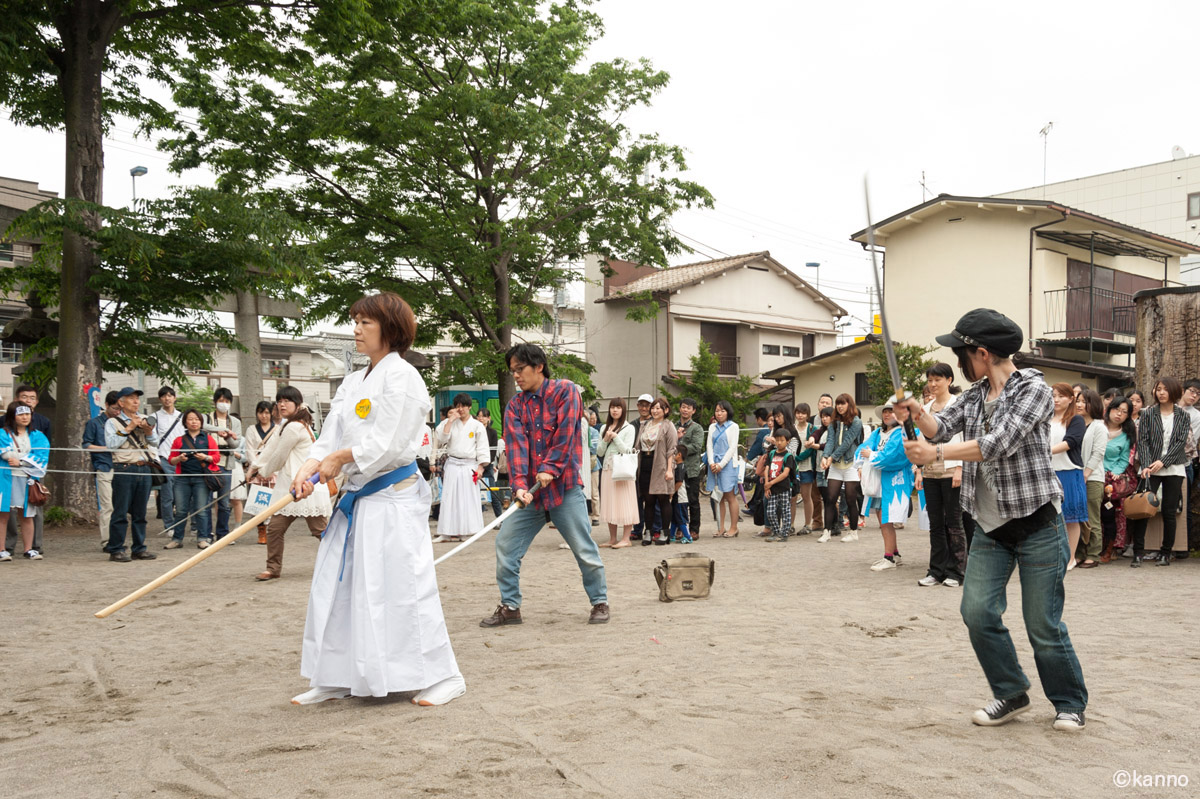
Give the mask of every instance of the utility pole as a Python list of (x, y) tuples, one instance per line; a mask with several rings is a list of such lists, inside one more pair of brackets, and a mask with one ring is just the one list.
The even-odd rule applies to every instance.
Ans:
[(1048, 137), (1053, 127), (1053, 121), (1046, 124), (1038, 133), (1043, 139), (1044, 150), (1043, 157), (1043, 201), (1046, 197), (1045, 190), (1047, 179)]

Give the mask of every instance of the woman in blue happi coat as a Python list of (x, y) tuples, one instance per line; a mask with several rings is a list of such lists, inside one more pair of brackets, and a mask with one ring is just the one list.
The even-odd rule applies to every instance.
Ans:
[[(26, 469), (22, 467), (22, 460), (37, 465), (36, 474), (43, 474), (48, 461), (49, 442), (44, 434), (29, 427), (32, 420), (32, 408), (14, 401), (7, 408), (0, 431), (0, 529), (6, 526), (11, 512), (21, 510), (19, 526), (25, 557), (32, 560), (41, 559), (42, 555), (33, 548), (35, 507), (28, 505), (28, 485), (30, 477)], [(6, 551), (0, 551), (0, 560), (9, 560), (12, 556)]]
[(869, 514), (873, 508), (880, 523), (884, 546), (884, 557), (871, 566), (872, 570), (879, 571), (895, 568), (900, 561), (894, 523), (902, 523), (910, 514), (916, 468), (906, 457), (903, 444), (904, 436), (903, 423), (910, 417), (907, 407), (894, 408), (890, 401), (879, 410), (883, 422), (856, 451), (856, 459), (867, 461), (880, 473), (881, 497), (868, 497), (865, 513)]

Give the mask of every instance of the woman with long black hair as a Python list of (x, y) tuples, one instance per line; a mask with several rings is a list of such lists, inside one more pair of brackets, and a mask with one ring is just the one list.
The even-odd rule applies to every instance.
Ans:
[(854, 453), (863, 440), (863, 427), (853, 398), (849, 394), (843, 393), (837, 396), (834, 403), (834, 419), (828, 431), (821, 467), (828, 470), (825, 503), (825, 530), (836, 529), (838, 502), (841, 491), (845, 486), (849, 529), (842, 542), (857, 541), (859, 525), (859, 474), (853, 463)]

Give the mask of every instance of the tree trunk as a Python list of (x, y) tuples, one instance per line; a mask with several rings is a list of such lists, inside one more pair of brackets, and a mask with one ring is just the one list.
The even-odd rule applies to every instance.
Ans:
[[(63, 41), (65, 68), (59, 82), (64, 98), (66, 142), (65, 173), (65, 198), (102, 203), (103, 158), (102, 137), (102, 65), (111, 34), (113, 9), (95, 0), (80, 0), (72, 5), (58, 25)], [(100, 339), (99, 295), (88, 286), (99, 260), (87, 240), (68, 233), (64, 238), (61, 272), (57, 374), (55, 393), (56, 409), (54, 447), (76, 447), (91, 413), (81, 388), (88, 382), (99, 384), (102, 376), (98, 347)], [(81, 516), (94, 517), (97, 509), (90, 478), (83, 474), (60, 474), (56, 486), (62, 507)], [(89, 470), (89, 463), (84, 453), (54, 450), (50, 467), (77, 472)], [(97, 230), (101, 224), (98, 217), (93, 215), (86, 221)]]
[(1135, 301), (1137, 318), (1136, 363), (1136, 388), (1146, 392), (1147, 403), (1152, 405), (1154, 401), (1150, 394), (1159, 377), (1172, 376), (1184, 381), (1200, 373), (1200, 287), (1171, 287), (1138, 292)]

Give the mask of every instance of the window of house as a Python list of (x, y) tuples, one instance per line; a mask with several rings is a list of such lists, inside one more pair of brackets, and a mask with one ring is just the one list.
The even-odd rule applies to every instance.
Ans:
[(798, 347), (782, 346), (782, 354), (787, 357), (800, 357), (800, 348)]
[(1187, 196), (1187, 216), (1188, 220), (1200, 218), (1200, 192), (1192, 193)]
[(802, 357), (807, 359), (813, 357), (815, 353), (815, 334), (805, 334), (803, 341), (803, 353)]
[(290, 375), (290, 365), (288, 360), (284, 359), (262, 359), (262, 376), (275, 379), (287, 379)]
[(0, 242), (0, 262), (11, 262), (14, 260), (13, 253), (14, 252), (12, 243), (8, 243)]
[(542, 324), (542, 333), (548, 335), (553, 335), (554, 331), (554, 323), (552, 319), (545, 319)]
[(23, 351), (23, 345), (19, 344), (4, 342), (0, 342), (0, 363), (20, 363)]
[(868, 380), (865, 372), (855, 373), (855, 401), (856, 405), (867, 405), (871, 404)]
[(762, 347), (762, 354), (767, 355), (780, 355), (780, 345), (763, 344)]

